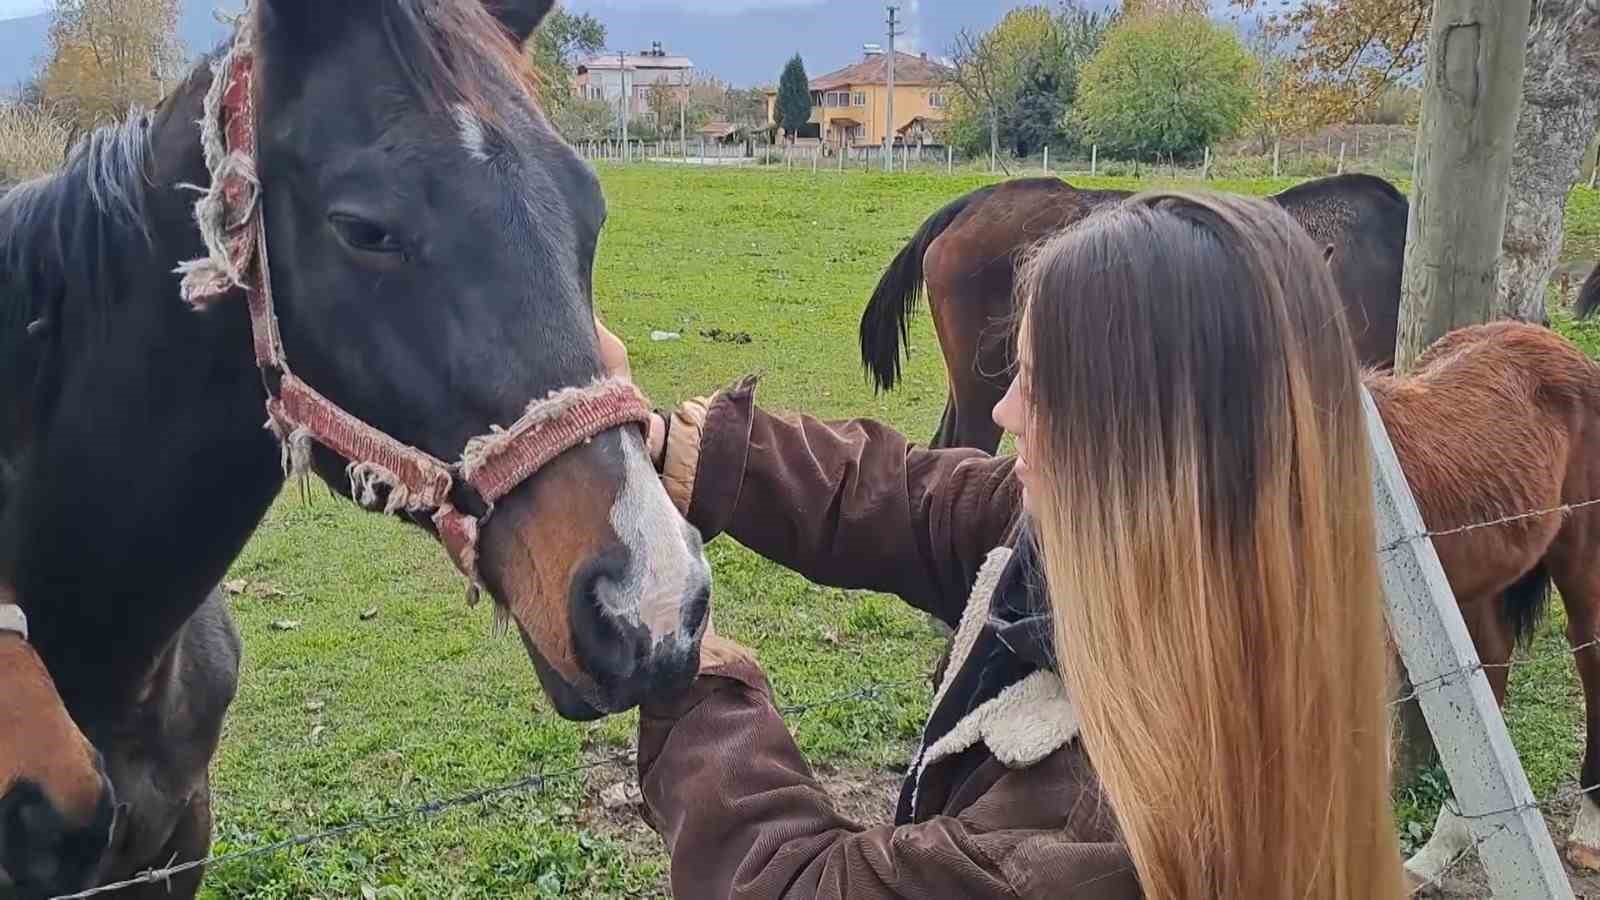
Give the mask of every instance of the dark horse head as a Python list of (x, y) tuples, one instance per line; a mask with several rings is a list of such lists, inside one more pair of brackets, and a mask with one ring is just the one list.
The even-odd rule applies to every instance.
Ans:
[[(522, 46), (554, 0), (255, 0), (257, 175), (285, 353), (300, 378), (374, 428), (443, 460), (459, 459), (469, 439), (515, 422), (531, 401), (602, 375), (591, 307), (592, 265), (606, 209), (595, 175), (560, 138), (535, 104)], [(204, 255), (185, 186), (209, 179), (201, 157), (200, 105), (212, 76), (204, 67), (147, 119), (95, 136), (56, 179), (24, 186), (0, 206), (0, 242), (9, 243), (13, 284), (28, 285), (34, 382), (0, 443), (16, 472), (5, 547), (26, 597), (29, 570), (45, 580), (52, 530), (70, 544), (71, 505), (83, 520), (129, 519), (97, 552), (125, 558), (136, 574), (181, 551), (153, 548), (148, 529), (180, 531), (191, 560), (180, 572), (144, 572), (148, 593), (161, 582), (196, 605), (225, 569), (282, 483), (271, 438), (262, 430), (264, 390), (254, 367), (243, 295), (224, 297), (198, 313), (180, 307), (174, 266)], [(634, 428), (617, 428), (563, 454), (498, 502), (482, 533), (480, 571), (486, 586), (517, 625), (547, 692), (565, 717), (584, 718), (625, 710), (654, 692), (679, 688), (694, 675), (710, 580), (699, 537), (671, 508)], [(95, 591), (67, 560), (58, 559), (46, 586), (58, 593)], [(319, 446), (312, 466), (336, 491), (349, 491), (344, 461)], [(170, 622), (112, 612), (95, 613), (152, 642)], [(123, 459), (84, 446), (121, 432)], [(92, 313), (79, 309), (85, 295), (100, 295)], [(159, 488), (142, 482), (176, 470)]]

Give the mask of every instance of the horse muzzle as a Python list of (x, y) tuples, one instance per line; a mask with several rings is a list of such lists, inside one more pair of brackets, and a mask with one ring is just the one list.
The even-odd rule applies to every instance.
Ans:
[(684, 690), (698, 671), (699, 643), (709, 616), (711, 576), (700, 535), (674, 510), (644, 452), (642, 440), (634, 429), (617, 429), (561, 457), (499, 504), (482, 537), (482, 573), (495, 598), (516, 624), (546, 694), (564, 718), (586, 720), (629, 710), (647, 699)]

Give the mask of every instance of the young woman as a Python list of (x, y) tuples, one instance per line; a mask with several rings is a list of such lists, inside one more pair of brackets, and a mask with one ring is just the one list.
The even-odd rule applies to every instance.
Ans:
[[(769, 415), (754, 406), (752, 382), (679, 407), (652, 429), (658, 462), (673, 500), (708, 538), (721, 532), (823, 584), (894, 592), (957, 628), (950, 660), (890, 826), (865, 829), (835, 813), (774, 709), (766, 679), (750, 653), (722, 637), (708, 637), (700, 677), (688, 695), (641, 711), (639, 767), (649, 818), (669, 848), (677, 897), (759, 900), (898, 898), (1398, 898), (1406, 892), (1388, 797), (1388, 671), (1358, 373), (1333, 284), (1318, 248), (1275, 206), (1250, 200), (1147, 193), (1088, 221), (1042, 246), (1021, 281), (1020, 372), (994, 416), (1018, 440), (1016, 458), (919, 449), (878, 423)], [(618, 368), (626, 353), (601, 329)]]

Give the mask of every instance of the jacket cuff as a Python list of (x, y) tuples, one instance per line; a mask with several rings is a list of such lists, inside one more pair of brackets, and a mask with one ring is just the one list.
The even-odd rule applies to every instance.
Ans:
[(704, 668), (686, 691), (675, 696), (644, 702), (639, 707), (638, 770), (641, 785), (659, 757), (675, 724), (693, 713), (706, 703), (726, 702), (728, 698), (752, 695), (772, 704), (772, 692), (767, 676), (753, 656), (743, 653), (735, 657)]
[[(696, 452), (683, 503), (680, 507), (688, 521), (701, 532), (703, 539), (708, 542), (728, 529), (737, 509), (746, 471), (755, 410), (754, 397), (758, 378), (749, 376), (717, 394), (712, 400), (695, 432)], [(673, 465), (670, 451), (667, 466)]]

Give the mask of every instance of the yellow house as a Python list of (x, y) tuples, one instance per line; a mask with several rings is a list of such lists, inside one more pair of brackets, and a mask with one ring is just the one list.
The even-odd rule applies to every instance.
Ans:
[[(867, 147), (883, 145), (888, 123), (888, 55), (880, 50), (869, 49), (862, 61), (810, 81), (813, 106), (810, 122), (817, 131), (807, 136), (837, 147)], [(944, 120), (948, 102), (947, 81), (954, 71), (922, 54), (895, 53), (895, 84), (893, 110), (895, 143), (923, 144), (934, 141), (933, 127)], [(767, 89), (768, 126), (777, 125), (776, 90)]]

